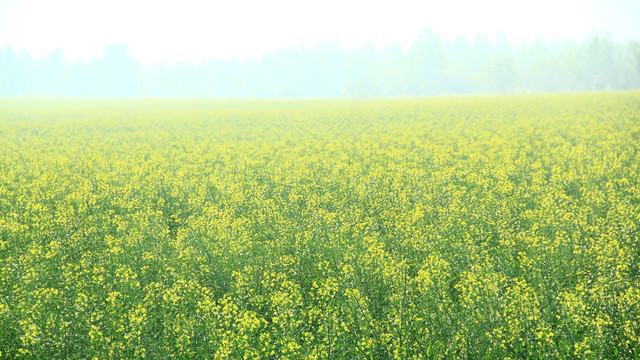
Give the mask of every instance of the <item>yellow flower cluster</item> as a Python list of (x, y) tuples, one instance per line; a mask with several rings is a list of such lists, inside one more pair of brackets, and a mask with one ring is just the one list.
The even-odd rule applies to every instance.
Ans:
[(141, 100), (0, 100), (0, 359), (89, 358), (344, 359), (555, 359), (559, 358), (636, 359), (640, 356), (640, 92), (590, 94), (378, 100), (283, 101)]

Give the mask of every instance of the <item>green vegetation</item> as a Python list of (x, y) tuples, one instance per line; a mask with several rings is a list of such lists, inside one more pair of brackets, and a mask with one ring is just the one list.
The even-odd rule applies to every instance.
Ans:
[(640, 349), (640, 92), (599, 94), (352, 101), (199, 101), (195, 100), (65, 101), (0, 100), (0, 358), (234, 358), (347, 359), (476, 358), (499, 359), (639, 358)]
[(138, 97), (143, 96), (176, 97), (257, 98), (317, 98), (354, 97), (363, 98), (473, 94), (544, 93), (640, 89), (640, 45), (639, 41), (621, 42), (595, 33), (583, 42), (563, 41), (541, 42), (512, 46), (504, 34), (492, 40), (478, 35), (472, 43), (462, 38), (447, 41), (433, 31), (424, 30), (407, 50), (398, 45), (377, 48), (372, 45), (359, 49), (345, 49), (335, 41), (310, 48), (278, 50), (254, 60), (215, 59), (199, 62), (180, 62), (157, 65), (143, 65), (131, 56), (124, 45), (107, 46), (102, 57), (83, 62), (66, 63), (63, 52), (58, 48), (40, 59), (34, 59), (25, 53), (17, 53), (10, 47), (0, 50), (0, 96)]

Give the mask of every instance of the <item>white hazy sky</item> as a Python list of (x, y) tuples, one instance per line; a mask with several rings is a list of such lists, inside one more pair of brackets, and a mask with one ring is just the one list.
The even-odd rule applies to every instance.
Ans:
[(583, 40), (591, 35), (594, 30), (621, 41), (640, 40), (640, 0), (449, 0), (427, 1), (396, 0), (392, 1), (360, 0), (355, 1), (341, 0), (308, 1), (292, 0), (241, 0), (211, 1), (115, 0), (103, 1), (81, 0), (0, 0), (0, 48), (10, 45), (17, 51), (26, 51), (36, 58), (59, 46), (69, 62), (101, 55), (107, 44), (125, 44), (132, 55), (144, 63), (169, 62), (186, 60), (197, 61), (213, 58), (227, 58), (234, 55), (241, 59), (258, 56), (283, 47), (312, 46), (335, 39), (344, 47), (360, 47), (369, 41), (378, 46), (397, 43), (407, 47), (425, 27), (433, 29), (444, 38), (466, 37), (471, 40), (479, 33), (492, 39), (498, 31), (504, 33), (515, 44), (540, 38), (547, 41), (555, 38)]

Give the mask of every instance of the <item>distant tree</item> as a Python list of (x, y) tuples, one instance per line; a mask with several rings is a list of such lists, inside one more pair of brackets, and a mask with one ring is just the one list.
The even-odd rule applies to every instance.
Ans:
[(105, 48), (104, 56), (93, 64), (97, 66), (101, 71), (100, 77), (102, 78), (100, 84), (104, 87), (98, 90), (105, 95), (114, 97), (123, 96), (133, 96), (137, 94), (138, 90), (137, 86), (139, 82), (137, 70), (136, 61), (130, 55), (124, 45), (110, 45)]
[(463, 38), (443, 41), (437, 33), (427, 29), (420, 34), (407, 51), (397, 45), (377, 48), (370, 43), (360, 49), (344, 49), (336, 41), (309, 48), (289, 48), (279, 50), (255, 60), (215, 59), (198, 63), (188, 62), (143, 66), (131, 56), (124, 45), (107, 46), (102, 57), (67, 64), (62, 51), (56, 48), (43, 58), (35, 60), (25, 52), (16, 53), (11, 46), (0, 50), (0, 96), (58, 96), (198, 96), (233, 97), (329, 97), (347, 96), (366, 97), (449, 94), (483, 92), (500, 93), (636, 89), (640, 88), (640, 45), (637, 41), (623, 44), (596, 33), (585, 42), (555, 41), (547, 43), (540, 40), (514, 48), (504, 34), (499, 34), (490, 42), (486, 36), (478, 35), (471, 43)]
[(407, 70), (411, 71), (411, 76), (407, 77), (409, 88), (409, 92), (413, 95), (438, 94), (442, 90), (442, 72), (444, 65), (444, 54), (440, 37), (437, 33), (429, 29), (425, 29), (414, 42), (408, 53), (408, 65)]
[(2, 81), (1, 86), (3, 92), (3, 96), (10, 96), (23, 95), (26, 89), (27, 81), (27, 75), (24, 70), (26, 66), (24, 57), (19, 58), (11, 46), (7, 46), (3, 51), (0, 72), (1, 77), (0, 81)]
[(42, 61), (41, 70), (39, 92), (41, 95), (50, 96), (58, 96), (64, 94), (64, 85), (68, 80), (66, 76), (67, 68), (67, 62), (61, 49), (57, 47), (49, 53), (47, 57)]
[(628, 62), (628, 71), (630, 80), (629, 81), (628, 88), (640, 88), (640, 42), (635, 41), (628, 44), (628, 56), (627, 54)]
[(587, 90), (601, 90), (610, 89), (614, 80), (613, 56), (614, 46), (610, 40), (601, 36), (597, 33), (592, 35), (591, 39), (582, 46), (583, 55), (586, 62), (585, 76), (587, 77), (587, 83), (590, 88)]
[(482, 74), (482, 80), (485, 85), (484, 89), (493, 93), (510, 93), (514, 92), (517, 86), (517, 74), (515, 62), (513, 56), (510, 54), (498, 53), (483, 63)]

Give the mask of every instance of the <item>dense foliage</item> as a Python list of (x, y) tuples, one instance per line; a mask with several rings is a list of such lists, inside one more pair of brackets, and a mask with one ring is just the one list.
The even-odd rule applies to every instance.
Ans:
[(0, 110), (0, 358), (304, 358), (335, 359), (486, 358), (490, 359), (637, 358), (640, 354), (640, 93), (350, 101), (55, 101), (2, 100)]

